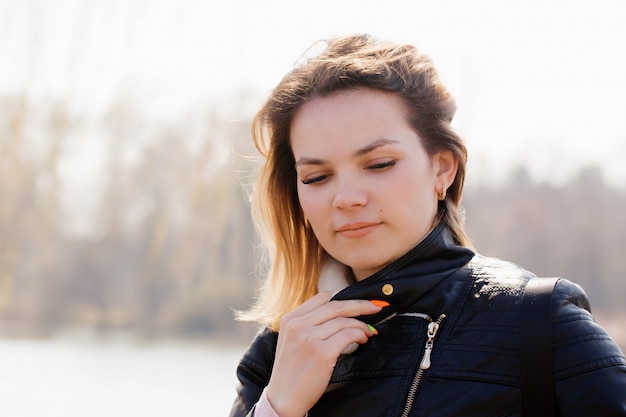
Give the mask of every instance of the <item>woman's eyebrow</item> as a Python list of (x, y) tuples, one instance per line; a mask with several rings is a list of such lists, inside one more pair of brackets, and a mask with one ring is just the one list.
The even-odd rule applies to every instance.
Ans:
[(369, 144), (357, 150), (353, 155), (353, 157), (363, 156), (372, 151), (382, 146), (390, 144), (398, 143), (399, 141), (385, 138), (381, 138), (376, 140)]
[[(376, 140), (354, 152), (353, 157), (357, 157), (365, 155), (371, 152), (380, 147), (390, 144), (398, 143), (398, 141), (385, 138), (381, 138)], [(302, 157), (295, 162), (295, 167), (303, 165), (323, 165), (329, 163), (329, 161), (324, 159), (309, 157)]]
[(296, 161), (295, 166), (296, 168), (301, 165), (323, 165), (328, 163), (328, 161), (319, 158), (303, 157)]

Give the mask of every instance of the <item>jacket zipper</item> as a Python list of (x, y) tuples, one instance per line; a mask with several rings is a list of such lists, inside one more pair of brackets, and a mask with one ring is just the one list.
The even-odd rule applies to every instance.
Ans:
[(435, 321), (430, 321), (427, 328), (427, 339), (423, 356), (418, 369), (408, 392), (406, 403), (401, 417), (408, 417), (413, 405), (414, 400), (425, 370), (430, 368), (431, 364), (431, 360), (430, 359), (434, 343), (434, 341), (441, 323), (446, 316), (447, 315), (443, 314)]

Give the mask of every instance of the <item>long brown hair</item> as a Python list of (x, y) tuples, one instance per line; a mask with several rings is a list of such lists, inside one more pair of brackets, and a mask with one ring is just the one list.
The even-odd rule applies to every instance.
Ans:
[(377, 89), (397, 94), (403, 101), (409, 123), (421, 138), (427, 153), (432, 156), (442, 150), (451, 150), (459, 162), (457, 174), (444, 200), (440, 202), (441, 220), (448, 225), (458, 243), (471, 248), (471, 243), (464, 231), (460, 211), (460, 203), (464, 181), (467, 152), (462, 140), (453, 130), (450, 123), (456, 110), (455, 100), (443, 85), (430, 58), (417, 50), (414, 46), (380, 41), (367, 35), (356, 35), (326, 40), (324, 49), (315, 56), (303, 58), (300, 64), (282, 79), (253, 119), (252, 132), (254, 143), (265, 160), (251, 198), (253, 219), (269, 256), (267, 277), (255, 304), (250, 310), (239, 315), (240, 319), (257, 321), (274, 330), (278, 330), (282, 316), (297, 307), (316, 293), (322, 264), (326, 255), (316, 238), (299, 205), (296, 183), (295, 161), (290, 144), (290, 127), (295, 114), (302, 104), (313, 98), (327, 96), (340, 91), (363, 87)]

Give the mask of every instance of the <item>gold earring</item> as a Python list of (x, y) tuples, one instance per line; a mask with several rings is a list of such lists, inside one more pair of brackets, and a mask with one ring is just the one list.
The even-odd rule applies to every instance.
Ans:
[(446, 191), (445, 187), (442, 187), (441, 191), (438, 192), (438, 199), (441, 201), (445, 200), (446, 196)]

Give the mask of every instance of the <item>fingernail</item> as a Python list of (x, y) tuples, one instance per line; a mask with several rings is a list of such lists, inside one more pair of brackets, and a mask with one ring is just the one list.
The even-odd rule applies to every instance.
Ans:
[(373, 325), (368, 324), (368, 327), (373, 334), (375, 335), (379, 334), (378, 333), (377, 329), (372, 326)]
[(390, 305), (387, 301), (379, 300), (371, 300), (371, 303), (375, 305), (375, 306), (382, 307), (387, 307)]

